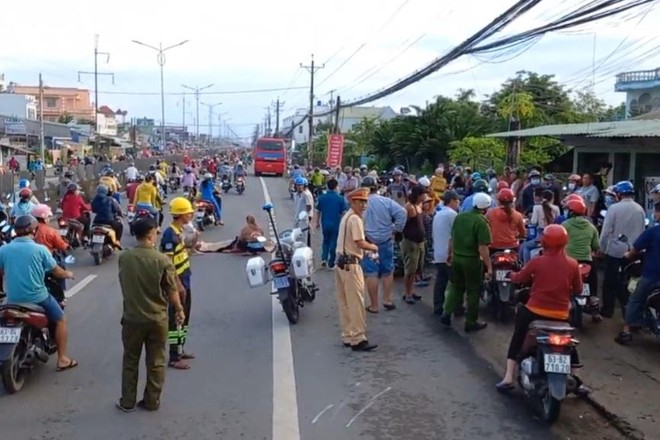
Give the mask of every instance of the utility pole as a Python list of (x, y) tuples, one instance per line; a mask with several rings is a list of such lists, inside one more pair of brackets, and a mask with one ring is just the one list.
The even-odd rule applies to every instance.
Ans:
[(203, 105), (208, 107), (209, 109), (209, 138), (208, 143), (210, 147), (212, 137), (213, 119), (213, 109), (218, 106), (222, 105), (222, 101), (217, 103), (213, 104), (200, 103)]
[(183, 130), (186, 130), (186, 95), (184, 91), (182, 98), (182, 126)]
[(45, 149), (44, 126), (44, 95), (42, 75), (40, 72), (39, 77), (39, 110), (40, 132), (40, 157), (45, 165)]
[(195, 96), (196, 104), (196, 142), (199, 138), (199, 107), (200, 101), (199, 103), (200, 92), (213, 86), (214, 84), (212, 83), (202, 87), (197, 86), (193, 87), (185, 85), (181, 86), (185, 88), (193, 91)]
[(341, 99), (339, 95), (338, 94), (335, 110), (335, 118), (334, 133), (336, 134), (340, 134), (340, 123), (339, 121), (340, 117), (340, 113)]
[(311, 58), (311, 65), (306, 66), (301, 63), (300, 67), (306, 69), (310, 74), (310, 105), (308, 117), (308, 129), (309, 131), (307, 144), (308, 156), (308, 160), (311, 164), (313, 160), (313, 139), (314, 123), (313, 119), (314, 101), (314, 77), (316, 72), (326, 66), (324, 64), (320, 66), (315, 66), (314, 57), (312, 53)]
[(280, 101), (280, 98), (278, 97), (275, 103), (273, 103), (275, 110), (276, 123), (275, 128), (275, 137), (279, 137), (280, 127), (280, 114), (281, 110), (285, 103)]
[(267, 112), (264, 119), (264, 132), (266, 136), (271, 136), (271, 108), (272, 107), (269, 106), (265, 107), (266, 112)]
[(94, 72), (84, 71), (78, 71), (78, 81), (81, 82), (81, 75), (94, 75), (94, 119), (96, 136), (95, 137), (95, 147), (98, 152), (99, 142), (98, 136), (99, 132), (98, 123), (98, 111), (99, 107), (98, 88), (98, 76), (100, 75), (111, 76), (113, 86), (115, 80), (114, 73), (110, 72), (98, 72), (98, 55), (106, 55), (106, 64), (109, 63), (110, 55), (109, 53), (99, 51), (99, 34), (95, 35), (94, 54)]

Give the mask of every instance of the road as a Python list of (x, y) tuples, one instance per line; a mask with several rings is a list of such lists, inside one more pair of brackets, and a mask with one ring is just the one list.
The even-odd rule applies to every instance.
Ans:
[[(10, 396), (0, 393), (0, 420), (4, 438), (37, 440), (142, 439), (312, 440), (459, 439), (616, 439), (623, 438), (575, 399), (566, 402), (561, 421), (551, 429), (538, 421), (522, 397), (500, 395), (493, 390), (498, 378), (489, 363), (477, 354), (461, 333), (442, 330), (426, 306), (398, 304), (398, 310), (369, 316), (369, 339), (380, 345), (373, 353), (354, 353), (341, 345), (335, 303), (333, 273), (321, 270), (316, 277), (321, 289), (315, 302), (301, 310), (300, 324), (290, 327), (268, 288), (249, 290), (244, 275), (245, 256), (210, 254), (193, 256), (193, 307), (188, 350), (198, 355), (189, 371), (168, 370), (161, 408), (158, 412), (120, 413), (114, 406), (120, 391), (121, 348), (120, 334), (121, 298), (116, 271), (116, 257), (95, 268), (88, 253), (79, 252), (67, 308), (70, 324), (70, 354), (81, 362), (77, 369), (56, 374), (53, 360), (37, 370), (21, 393)], [(273, 199), (279, 226), (289, 225), (294, 217), (283, 179), (250, 177), (245, 195), (230, 194), (224, 197), (224, 226), (204, 232), (206, 242), (233, 238), (249, 213), (255, 214), (263, 226), (267, 225), (261, 207), (265, 199)]]

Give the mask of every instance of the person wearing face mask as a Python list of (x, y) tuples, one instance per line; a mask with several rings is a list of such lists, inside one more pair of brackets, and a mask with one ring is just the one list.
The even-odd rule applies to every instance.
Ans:
[(541, 175), (539, 171), (534, 169), (529, 172), (529, 184), (523, 189), (522, 194), (522, 209), (524, 214), (531, 212), (534, 205), (534, 193), (535, 189), (541, 185)]
[(582, 177), (578, 174), (573, 174), (569, 176), (567, 183), (567, 195), (575, 193), (580, 189), (580, 185), (582, 180)]

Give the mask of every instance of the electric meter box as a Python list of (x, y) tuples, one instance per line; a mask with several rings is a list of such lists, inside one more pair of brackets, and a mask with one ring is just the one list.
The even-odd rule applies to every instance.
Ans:
[(305, 247), (297, 248), (293, 254), (291, 262), (293, 270), (294, 276), (299, 279), (311, 277), (314, 267), (313, 254), (313, 250), (309, 247)]
[(262, 286), (268, 283), (269, 279), (268, 274), (268, 269), (265, 262), (263, 258), (259, 257), (254, 257), (249, 259), (246, 265), (246, 271), (248, 283), (251, 288), (254, 288)]

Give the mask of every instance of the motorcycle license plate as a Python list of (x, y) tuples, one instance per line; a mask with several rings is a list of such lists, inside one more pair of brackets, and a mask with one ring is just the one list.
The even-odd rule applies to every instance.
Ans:
[(581, 296), (576, 298), (577, 304), (581, 306), (585, 306), (588, 298)]
[(105, 242), (105, 235), (94, 235), (92, 239), (92, 242), (96, 244), (104, 244)]
[(135, 214), (128, 214), (127, 217), (128, 222), (132, 222), (134, 220), (135, 216)]
[(198, 211), (197, 211), (195, 215), (196, 219), (200, 220), (203, 219), (204, 215), (204, 212)]
[(582, 297), (586, 297), (590, 296), (590, 285), (585, 283), (584, 282), (581, 295)]
[(66, 236), (68, 232), (68, 229), (64, 228), (63, 228), (59, 230), (59, 232), (61, 236)]
[(503, 270), (497, 270), (495, 274), (496, 274), (496, 281), (508, 281), (507, 277), (510, 272), (511, 271)]
[(279, 290), (280, 289), (288, 288), (290, 285), (288, 277), (277, 277), (273, 279), (273, 281), (275, 288)]
[(21, 327), (12, 328), (0, 327), (0, 343), (18, 343), (20, 339), (21, 331)]
[(571, 368), (570, 355), (556, 354), (549, 354), (545, 353), (544, 356), (544, 371), (548, 373), (570, 374)]
[(638, 280), (637, 278), (633, 278), (629, 280), (628, 285), (628, 289), (630, 293), (631, 293), (635, 291), (637, 286)]

